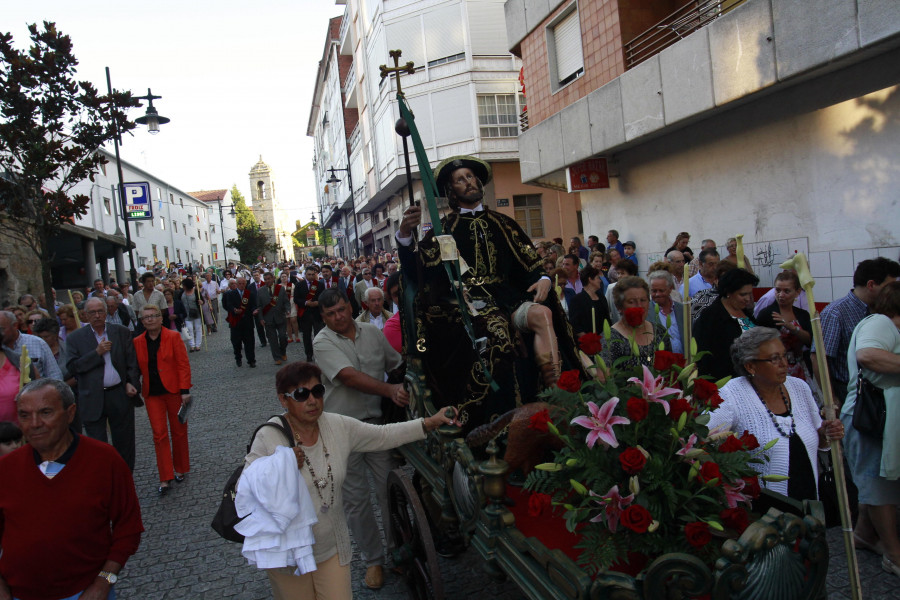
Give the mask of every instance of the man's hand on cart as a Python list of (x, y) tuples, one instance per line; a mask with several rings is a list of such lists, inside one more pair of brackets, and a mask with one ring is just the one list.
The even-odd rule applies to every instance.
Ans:
[(408, 391), (405, 389), (404, 384), (392, 384), (393, 389), (391, 396), (392, 401), (398, 406), (404, 407), (408, 405), (410, 396)]

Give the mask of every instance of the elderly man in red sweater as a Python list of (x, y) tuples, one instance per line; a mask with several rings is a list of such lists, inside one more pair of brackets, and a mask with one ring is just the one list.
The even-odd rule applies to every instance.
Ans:
[(70, 387), (64, 382), (43, 378), (27, 384), (17, 396), (17, 412), (21, 428), (29, 443), (0, 459), (0, 560), (0, 600), (70, 599), (81, 594), (80, 600), (98, 600), (114, 597), (112, 589), (125, 562), (137, 550), (143, 530), (139, 506), (131, 473), (124, 461), (112, 446), (81, 435), (69, 428), (75, 413), (75, 399)]

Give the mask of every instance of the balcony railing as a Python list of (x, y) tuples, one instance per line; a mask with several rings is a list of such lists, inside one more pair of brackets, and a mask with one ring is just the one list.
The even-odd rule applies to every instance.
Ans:
[(687, 4), (636, 37), (624, 45), (625, 63), (626, 71), (653, 56), (738, 6), (747, 0), (695, 0)]
[(343, 92), (345, 97), (349, 96), (349, 92), (351, 91), (352, 87), (356, 82), (355, 63), (352, 63), (350, 68), (344, 80), (343, 85)]

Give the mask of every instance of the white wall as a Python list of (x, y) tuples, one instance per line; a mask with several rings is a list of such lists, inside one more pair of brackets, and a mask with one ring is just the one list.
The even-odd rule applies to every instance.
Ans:
[[(136, 266), (153, 262), (152, 245), (157, 244), (157, 259), (165, 261), (165, 249), (169, 248), (169, 262), (177, 262), (179, 250), (183, 263), (190, 259), (207, 265), (211, 256), (211, 243), (221, 244), (218, 214), (214, 215), (212, 223), (216, 225), (216, 235), (210, 236), (210, 215), (206, 204), (191, 197), (187, 193), (152, 175), (122, 160), (123, 178), (125, 183), (144, 181), (149, 182), (153, 199), (153, 221), (130, 221), (131, 237), (136, 246), (134, 253)], [(112, 190), (112, 186), (118, 186), (118, 178), (113, 155), (109, 155), (105, 173), (98, 172), (93, 182), (86, 180), (77, 185), (71, 193), (88, 195), (91, 199), (87, 214), (77, 220), (76, 224), (96, 229), (112, 235), (116, 230), (116, 196)], [(103, 198), (109, 198), (111, 212), (107, 216)], [(124, 237), (124, 224), (119, 210), (119, 227)], [(234, 229), (233, 218), (230, 231), (226, 214), (226, 236)], [(109, 260), (110, 273), (115, 273), (115, 264)], [(129, 262), (126, 254), (124, 268), (129, 269)], [(160, 218), (165, 219), (165, 229), (161, 228)], [(171, 224), (177, 222), (177, 232)]]
[[(883, 254), (897, 261), (900, 247), (900, 91), (896, 85), (805, 113), (794, 106), (797, 96), (774, 97), (681, 130), (616, 156), (619, 176), (611, 178), (611, 189), (581, 193), (585, 235), (596, 234), (603, 240), (608, 229), (618, 229), (622, 240), (635, 240), (643, 272), (649, 259), (669, 247), (679, 231), (692, 233), (691, 247), (697, 249), (702, 238), (712, 238), (722, 246), (727, 238), (743, 232), (745, 244), (806, 239), (815, 277), (817, 300), (827, 301), (845, 294), (855, 265), (862, 259)], [(817, 89), (810, 89), (804, 101), (815, 105)]]

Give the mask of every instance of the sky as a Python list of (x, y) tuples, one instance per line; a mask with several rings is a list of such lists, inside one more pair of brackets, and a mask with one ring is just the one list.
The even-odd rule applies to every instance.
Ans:
[[(159, 114), (172, 120), (152, 136), (141, 125), (122, 140), (121, 157), (186, 192), (237, 187), (247, 199), (250, 195), (248, 173), (260, 157), (272, 168), (277, 199), (293, 219), (308, 221), (316, 203), (312, 166), (314, 141), (306, 133), (318, 64), (322, 56), (329, 18), (342, 15), (344, 7), (331, 0), (259, 0), (252, 2), (229, 0), (139, 0), (34, 0), (14, 2), (4, 0), (0, 16), (0, 31), (11, 33), (16, 46), (24, 50), (30, 43), (26, 24), (52, 20), (61, 32), (70, 36), (79, 62), (77, 79), (90, 81), (104, 94), (107, 89), (104, 67), (110, 67), (112, 87), (142, 96), (151, 88)], [(132, 120), (143, 115), (145, 110), (135, 108), (128, 113)]]

